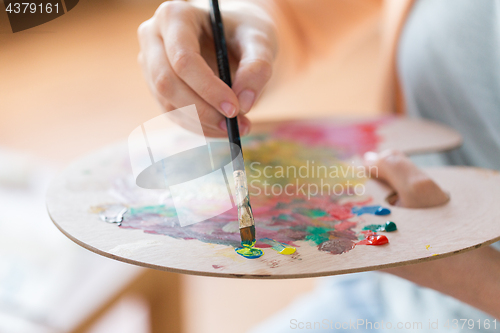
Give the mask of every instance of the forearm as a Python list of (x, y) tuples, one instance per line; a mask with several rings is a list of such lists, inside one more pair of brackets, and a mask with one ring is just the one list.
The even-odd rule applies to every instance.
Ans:
[(499, 319), (500, 319), (500, 252), (488, 246), (480, 249), (442, 259), (424, 263), (393, 268), (384, 270), (384, 272), (392, 274), (408, 280), (425, 287), (431, 288), (455, 298), (479, 309)]

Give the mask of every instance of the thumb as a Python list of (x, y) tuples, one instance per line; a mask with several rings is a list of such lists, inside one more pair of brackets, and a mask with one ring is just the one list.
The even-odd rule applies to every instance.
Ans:
[(394, 204), (408, 208), (424, 208), (437, 206), (446, 203), (449, 199), (448, 195), (426, 174), (414, 164), (413, 164), (409, 158), (400, 151), (392, 150), (385, 150), (379, 154), (371, 152), (366, 153), (364, 157), (365, 166), (371, 177), (376, 178), (388, 184), (397, 193), (397, 197)]

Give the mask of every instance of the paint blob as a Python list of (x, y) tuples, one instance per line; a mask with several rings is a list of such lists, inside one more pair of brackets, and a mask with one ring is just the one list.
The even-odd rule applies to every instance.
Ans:
[(119, 225), (120, 225), (123, 220), (123, 216), (127, 211), (127, 207), (119, 204), (113, 204), (111, 205), (101, 206), (95, 211), (99, 212), (99, 215), (101, 219), (102, 220), (109, 223), (115, 223)]
[(387, 221), (385, 225), (385, 230), (386, 232), (390, 232), (397, 231), (397, 227), (395, 223), (391, 221)]
[(357, 245), (376, 245), (374, 246), (382, 245), (390, 243), (389, 242), (387, 237), (383, 235), (374, 234), (370, 234), (363, 240), (357, 243)]
[(384, 231), (387, 232), (392, 232), (397, 230), (397, 227), (395, 223), (391, 221), (387, 221), (385, 224), (381, 225), (377, 224), (373, 224), (365, 226), (364, 226), (362, 230), (366, 230), (374, 232)]
[(260, 249), (255, 247), (255, 242), (251, 244), (246, 244), (242, 243), (242, 247), (236, 248), (235, 251), (240, 255), (248, 259), (255, 259), (261, 257), (264, 253), (264, 251)]
[(365, 206), (361, 207), (353, 207), (352, 209), (352, 213), (357, 215), (359, 216), (363, 214), (368, 214), (384, 216), (384, 215), (388, 215), (392, 212), (390, 210), (381, 206)]
[(296, 248), (287, 244), (279, 242), (275, 240), (268, 238), (263, 238), (258, 240), (261, 242), (271, 246), (271, 248), (281, 254), (286, 255), (290, 255), (296, 252)]
[(324, 242), (319, 245), (318, 250), (323, 251), (329, 252), (332, 254), (341, 254), (349, 251), (355, 247), (355, 243), (351, 240), (343, 238), (338, 238), (340, 239), (332, 239)]

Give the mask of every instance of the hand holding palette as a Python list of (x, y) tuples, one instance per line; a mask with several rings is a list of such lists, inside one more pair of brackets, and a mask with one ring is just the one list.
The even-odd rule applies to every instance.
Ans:
[[(420, 210), (389, 206), (386, 199), (391, 193), (390, 188), (368, 178), (358, 164), (363, 153), (393, 147), (409, 153), (431, 151), (453, 148), (461, 142), (456, 132), (432, 123), (402, 119), (385, 118), (367, 121), (314, 120), (267, 123), (256, 126), (255, 134), (243, 139), (250, 195), (256, 224), (256, 246), (241, 247), (236, 208), (209, 220), (183, 227), (178, 226), (175, 207), (167, 190), (146, 190), (137, 187), (129, 169), (126, 145), (117, 145), (103, 149), (76, 162), (54, 181), (47, 198), (48, 210), (55, 224), (69, 237), (79, 244), (97, 253), (130, 263), (164, 270), (193, 274), (232, 277), (265, 278), (291, 278), (340, 274), (395, 266), (449, 255), (490, 243), (500, 237), (499, 213), (488, 211), (500, 189), (500, 176), (495, 172), (470, 168), (445, 168), (427, 170), (431, 177), (450, 194), (451, 200), (443, 206)], [(218, 204), (216, 195), (213, 202), (206, 202), (207, 206)]]

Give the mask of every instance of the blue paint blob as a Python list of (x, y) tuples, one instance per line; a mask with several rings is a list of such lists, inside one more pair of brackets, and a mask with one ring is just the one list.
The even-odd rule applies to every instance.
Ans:
[(359, 215), (366, 214), (378, 215), (381, 216), (388, 215), (392, 212), (390, 210), (381, 206), (364, 206), (360, 207), (353, 207), (351, 211), (352, 211), (352, 213), (359, 216)]
[(255, 259), (261, 257), (264, 253), (261, 249), (254, 247), (255, 243), (255, 241), (251, 244), (244, 244), (242, 241), (242, 247), (236, 248), (235, 251), (240, 255), (248, 259)]
[(388, 215), (392, 212), (388, 209), (383, 207), (379, 207), (375, 213), (375, 215), (379, 215), (384, 216), (384, 215)]

